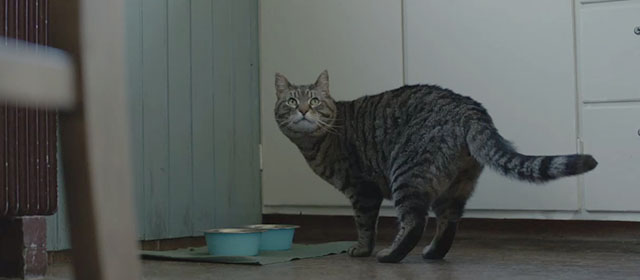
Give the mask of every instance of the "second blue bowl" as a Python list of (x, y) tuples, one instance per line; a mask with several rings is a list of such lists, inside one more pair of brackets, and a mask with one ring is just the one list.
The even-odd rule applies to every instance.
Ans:
[(262, 230), (264, 231), (261, 233), (260, 244), (260, 251), (276, 251), (287, 250), (291, 249), (293, 239), (296, 228), (300, 227), (296, 225), (265, 224), (258, 224), (256, 225), (251, 225), (246, 227), (253, 229)]

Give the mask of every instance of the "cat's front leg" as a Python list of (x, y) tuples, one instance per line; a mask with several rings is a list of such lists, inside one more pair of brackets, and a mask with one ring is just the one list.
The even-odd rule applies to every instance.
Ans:
[(380, 206), (382, 202), (383, 198), (378, 189), (377, 186), (372, 186), (369, 184), (363, 184), (349, 191), (345, 192), (353, 207), (355, 216), (354, 216), (358, 234), (358, 240), (355, 245), (348, 249), (348, 254), (353, 257), (366, 257), (371, 255), (375, 246), (376, 228)]

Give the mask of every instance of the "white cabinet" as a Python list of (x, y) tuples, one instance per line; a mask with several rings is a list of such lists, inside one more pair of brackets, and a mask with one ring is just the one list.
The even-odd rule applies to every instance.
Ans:
[[(504, 137), (513, 141), (521, 152), (529, 154), (564, 154), (576, 152), (576, 95), (574, 63), (573, 0), (540, 0), (532, 1), (516, 0), (466, 1), (438, 0), (405, 0), (405, 72), (407, 83), (435, 83), (472, 97), (483, 103), (493, 117), (496, 125)], [(563, 179), (541, 186), (509, 180), (487, 169), (482, 176), (477, 189), (467, 208), (472, 209), (553, 210), (575, 210), (579, 208), (578, 197), (578, 185), (576, 177)]]
[(585, 208), (590, 211), (640, 211), (640, 104), (633, 104), (596, 104), (585, 107), (583, 115), (583, 137), (585, 153), (593, 154), (599, 162), (598, 167), (592, 172), (585, 175)]
[(592, 153), (599, 162), (598, 168), (584, 176), (584, 205), (586, 210), (592, 212), (640, 212), (640, 124), (640, 58), (640, 1), (634, 0), (628, 1), (581, 1), (578, 5), (578, 30), (577, 36), (578, 58), (578, 77), (582, 102), (582, 135), (585, 153)]
[(261, 101), (262, 105), (263, 203), (266, 207), (313, 207), (349, 206), (345, 197), (312, 172), (295, 146), (278, 130), (274, 119), (273, 108), (275, 102), (274, 73), (280, 72), (288, 76), (293, 83), (313, 83), (323, 69), (329, 70), (331, 92), (335, 99), (348, 100), (368, 94), (376, 93), (402, 85), (402, 30), (400, 1), (375, 0), (262, 0), (260, 17)]
[(602, 3), (586, 3), (579, 5), (579, 21), (578, 38), (580, 83), (583, 100), (588, 102), (601, 101), (640, 100), (640, 1), (613, 1)]

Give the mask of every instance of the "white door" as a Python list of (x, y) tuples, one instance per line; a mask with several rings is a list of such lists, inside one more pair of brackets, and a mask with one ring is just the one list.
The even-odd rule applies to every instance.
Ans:
[[(405, 53), (406, 83), (435, 83), (476, 99), (485, 105), (502, 135), (515, 143), (521, 152), (529, 154), (567, 154), (576, 152), (576, 100), (572, 5), (572, 0), (496, 0), (474, 1), (448, 0), (405, 0), (404, 11)], [(470, 209), (578, 210), (578, 184), (576, 178), (566, 178), (541, 186), (518, 182), (502, 177), (491, 171), (485, 171), (481, 178), (476, 192), (468, 205)]]
[(347, 206), (348, 202), (339, 192), (313, 174), (296, 148), (277, 128), (273, 114), (275, 100), (274, 83), (274, 74), (281, 71), (294, 83), (312, 83), (324, 68), (329, 70), (331, 92), (335, 99), (347, 100), (397, 87), (402, 85), (402, 39), (401, 2), (384, 0), (261, 0), (260, 35), (263, 166), (263, 203), (266, 208), (274, 209), (321, 206)]

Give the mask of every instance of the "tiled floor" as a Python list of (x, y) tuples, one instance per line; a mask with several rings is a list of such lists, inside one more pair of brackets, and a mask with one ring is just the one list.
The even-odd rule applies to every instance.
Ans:
[[(263, 266), (211, 264), (158, 261), (144, 261), (144, 279), (302, 279), (306, 280), (313, 279), (573, 279), (640, 279), (640, 243), (627, 242), (561, 241), (512, 239), (506, 240), (489, 240), (467, 239), (457, 241), (446, 259), (441, 261), (425, 261), (420, 256), (421, 247), (415, 249), (401, 264), (378, 264), (373, 257), (365, 258), (350, 258), (346, 254)], [(69, 264), (57, 264), (50, 267), (48, 279), (69, 279), (70, 269)]]

